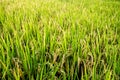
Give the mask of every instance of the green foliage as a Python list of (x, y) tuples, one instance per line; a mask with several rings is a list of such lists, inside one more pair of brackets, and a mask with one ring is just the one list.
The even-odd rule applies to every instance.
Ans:
[(97, 80), (119, 80), (120, 78), (120, 38), (120, 1), (100, 0), (95, 0), (91, 1), (87, 0), (30, 0), (32, 1), (26, 0), (1, 0), (0, 3), (0, 79), (5, 80), (45, 80), (90, 80), (88, 79)]

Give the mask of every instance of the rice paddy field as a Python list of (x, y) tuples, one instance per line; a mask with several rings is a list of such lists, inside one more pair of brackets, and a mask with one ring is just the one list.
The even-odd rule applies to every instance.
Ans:
[(120, 0), (0, 0), (0, 80), (120, 80)]

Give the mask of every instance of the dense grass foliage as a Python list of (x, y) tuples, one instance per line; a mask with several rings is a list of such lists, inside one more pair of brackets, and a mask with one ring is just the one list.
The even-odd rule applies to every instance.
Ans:
[(96, 80), (120, 80), (120, 2), (116, 0), (117, 1), (107, 0), (0, 0), (0, 79), (7, 80), (81, 80), (91, 80), (89, 79)]

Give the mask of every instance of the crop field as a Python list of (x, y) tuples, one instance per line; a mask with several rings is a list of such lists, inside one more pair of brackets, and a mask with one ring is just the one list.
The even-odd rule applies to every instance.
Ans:
[(0, 0), (0, 80), (120, 80), (120, 0)]

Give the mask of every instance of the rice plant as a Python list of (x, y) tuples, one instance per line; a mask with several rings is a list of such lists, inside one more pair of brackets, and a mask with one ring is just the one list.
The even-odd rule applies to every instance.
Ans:
[(0, 80), (92, 80), (119, 80), (120, 78), (120, 0), (0, 0)]

